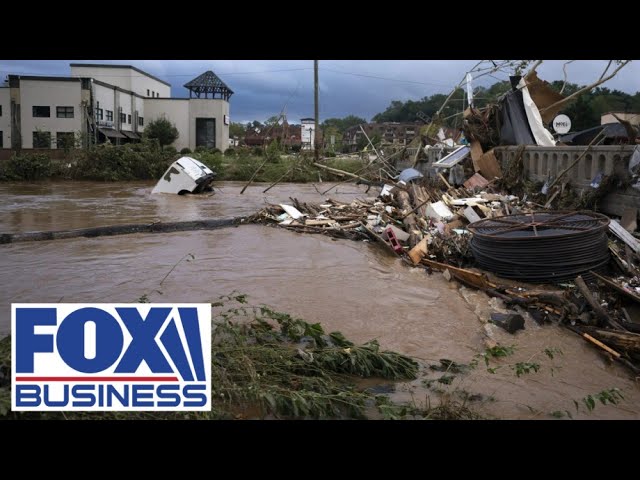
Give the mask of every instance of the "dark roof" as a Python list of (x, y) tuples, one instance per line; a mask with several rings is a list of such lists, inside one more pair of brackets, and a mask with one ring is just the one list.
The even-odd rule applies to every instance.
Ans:
[(600, 114), (603, 116), (609, 114), (626, 114), (639, 115), (640, 113), (640, 112), (632, 111), (610, 111)]
[(209, 70), (184, 85), (185, 88), (190, 89), (195, 89), (204, 87), (209, 88), (226, 89), (231, 94), (235, 93), (213, 72)]
[[(606, 139), (629, 138), (626, 130), (622, 124), (615, 122), (617, 123), (609, 123), (590, 128), (585, 130), (560, 136), (559, 139), (561, 142), (575, 145), (588, 145), (596, 136), (602, 130)], [(635, 127), (633, 127), (636, 132), (639, 130)]]
[(301, 118), (300, 120), (301, 122), (304, 121), (315, 121), (315, 118)]
[(131, 69), (146, 76), (155, 80), (167, 86), (171, 87), (171, 84), (160, 79), (131, 65), (102, 64), (76, 63), (71, 63), (70, 66), (73, 67), (79, 67), (102, 68), (110, 68), (127, 69)]
[(81, 77), (60, 77), (48, 76), (16, 75), (10, 74), (9, 77), (12, 78), (16, 78), (22, 80), (35, 80), (54, 81), (81, 82)]

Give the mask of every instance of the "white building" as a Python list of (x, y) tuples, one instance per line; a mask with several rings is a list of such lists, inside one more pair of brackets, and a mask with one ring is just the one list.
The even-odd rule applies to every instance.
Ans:
[(139, 141), (148, 122), (163, 116), (175, 124), (180, 136), (173, 145), (176, 149), (189, 148), (193, 150), (199, 146), (224, 150), (228, 147), (229, 131), (229, 99), (233, 92), (210, 70), (185, 85), (190, 93), (190, 98), (171, 98), (171, 85), (131, 65), (71, 64), (71, 77), (55, 77), (8, 75), (8, 85), (0, 88), (0, 148), (17, 150), (35, 148), (58, 149), (107, 142), (119, 144)]
[(301, 118), (301, 150), (313, 150), (315, 147), (315, 118)]

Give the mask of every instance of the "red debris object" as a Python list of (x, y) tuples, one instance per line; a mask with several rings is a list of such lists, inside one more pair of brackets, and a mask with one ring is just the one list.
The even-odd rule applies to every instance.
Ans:
[(389, 241), (394, 251), (399, 254), (402, 254), (404, 250), (402, 246), (396, 236), (393, 230), (389, 227), (390, 228), (387, 228), (385, 232), (387, 235)]

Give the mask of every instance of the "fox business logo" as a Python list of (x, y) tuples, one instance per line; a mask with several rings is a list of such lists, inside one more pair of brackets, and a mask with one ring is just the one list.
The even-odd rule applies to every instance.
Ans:
[(12, 304), (12, 410), (17, 411), (209, 411), (211, 407), (211, 306), (207, 304)]

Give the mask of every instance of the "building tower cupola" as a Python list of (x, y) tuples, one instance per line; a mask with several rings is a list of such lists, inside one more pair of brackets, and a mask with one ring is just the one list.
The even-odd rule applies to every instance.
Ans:
[(184, 85), (190, 92), (190, 98), (216, 98), (223, 99), (227, 101), (234, 92), (212, 71), (206, 71), (206, 72), (197, 77)]

